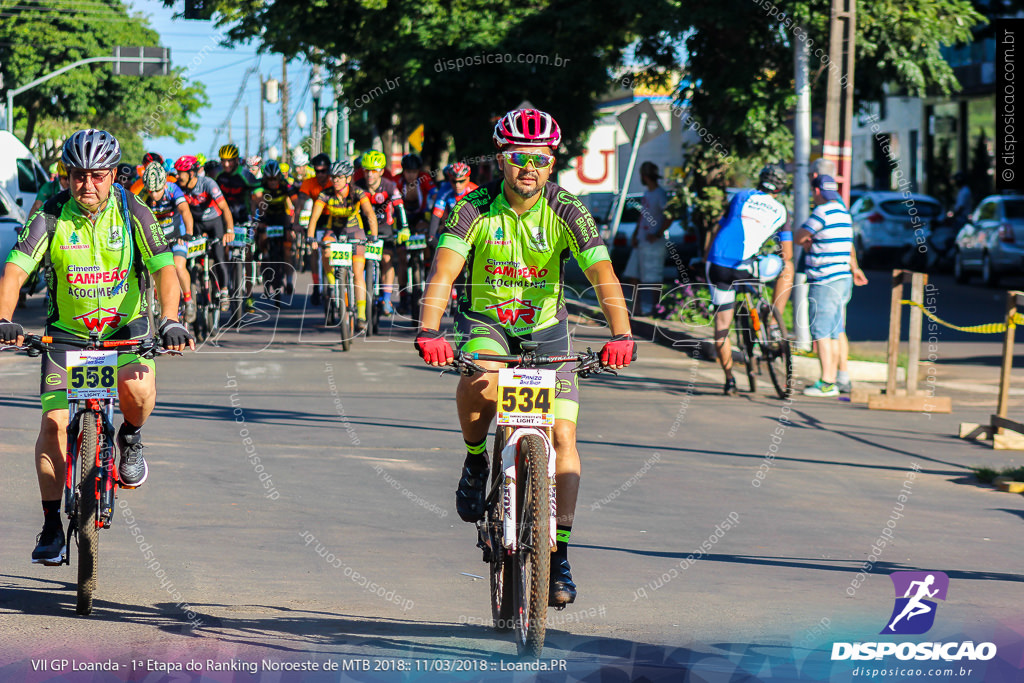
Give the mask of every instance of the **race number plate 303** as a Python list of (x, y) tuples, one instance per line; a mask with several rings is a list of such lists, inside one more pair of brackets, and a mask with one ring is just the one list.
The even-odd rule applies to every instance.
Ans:
[(206, 249), (207, 237), (201, 237), (187, 242), (185, 246), (187, 250), (187, 257), (192, 258), (205, 252)]
[(378, 261), (382, 261), (383, 247), (383, 240), (379, 239), (375, 241), (367, 243), (365, 249), (365, 257), (367, 260)]
[(553, 405), (556, 391), (556, 371), (552, 369), (531, 369), (505, 368), (499, 370), (498, 405), (497, 424), (502, 425), (545, 427), (554, 425)]
[(66, 365), (68, 381), (67, 395), (69, 400), (96, 399), (117, 399), (117, 351), (66, 351)]
[(407, 250), (422, 250), (426, 248), (426, 235), (412, 235), (409, 239), (406, 246)]
[(329, 245), (330, 252), (329, 263), (331, 267), (344, 266), (351, 266), (352, 262), (352, 244), (332, 242)]

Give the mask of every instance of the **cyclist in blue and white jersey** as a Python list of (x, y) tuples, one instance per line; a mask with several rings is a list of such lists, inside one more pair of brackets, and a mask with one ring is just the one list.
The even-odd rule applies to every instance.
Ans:
[(788, 176), (780, 166), (770, 164), (760, 171), (757, 188), (741, 191), (733, 197), (726, 213), (721, 220), (708, 253), (706, 266), (707, 280), (715, 310), (715, 343), (719, 362), (725, 374), (724, 394), (737, 395), (738, 389), (732, 371), (732, 353), (729, 337), (729, 331), (733, 320), (735, 299), (734, 282), (753, 279), (750, 266), (764, 244), (777, 233), (785, 266), (775, 289), (773, 304), (778, 311), (783, 311), (788, 301), (793, 280), (792, 245), (792, 234), (787, 225), (787, 213), (785, 208), (775, 197), (787, 184)]

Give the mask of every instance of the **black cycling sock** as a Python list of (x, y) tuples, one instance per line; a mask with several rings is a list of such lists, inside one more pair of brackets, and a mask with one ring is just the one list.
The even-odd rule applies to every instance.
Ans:
[(50, 528), (61, 527), (60, 509), (61, 499), (49, 501), (42, 501), (42, 505), (44, 512), (44, 526)]
[(475, 471), (479, 471), (487, 468), (486, 449), (486, 437), (475, 444), (465, 440), (467, 450), (467, 454), (464, 465)]
[(560, 559), (567, 559), (567, 553), (568, 543), (571, 533), (571, 525), (567, 526), (563, 525), (556, 525), (556, 549), (553, 554), (553, 557)]
[(132, 435), (136, 434), (140, 432), (142, 427), (140, 426), (136, 426), (125, 420), (122, 425), (120, 430), (122, 434), (127, 435)]

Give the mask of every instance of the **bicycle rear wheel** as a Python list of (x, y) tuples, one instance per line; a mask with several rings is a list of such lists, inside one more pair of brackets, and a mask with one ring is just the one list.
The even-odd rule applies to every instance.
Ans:
[(78, 547), (77, 614), (85, 616), (91, 615), (93, 606), (93, 594), (96, 587), (99, 550), (98, 543), (96, 486), (100, 474), (96, 462), (101, 446), (99, 424), (99, 415), (89, 410), (80, 414), (80, 436), (78, 454), (80, 477), (78, 487), (78, 504), (75, 516)]
[(793, 366), (791, 350), (789, 340), (785, 338), (784, 329), (768, 306), (762, 306), (762, 312), (763, 336), (767, 339), (761, 343), (762, 349), (767, 359), (768, 371), (776, 392), (780, 399), (786, 399), (791, 395)]
[(745, 304), (740, 304), (737, 309), (735, 323), (736, 327), (737, 345), (741, 353), (749, 386), (750, 392), (756, 392), (756, 378), (754, 368), (754, 340), (750, 317)]
[[(493, 499), (488, 507), (485, 518), (486, 531), (492, 546), (490, 558), (490, 594), (493, 625), (497, 632), (508, 632), (513, 630), (513, 580), (512, 569), (513, 563), (508, 560), (503, 544), (503, 514), (502, 497), (499, 492)], [(501, 482), (503, 476), (501, 454), (505, 444), (505, 427), (498, 427), (495, 436), (490, 476), (491, 482), (491, 491), (502, 491)]]
[(518, 653), (522, 657), (538, 658), (543, 648), (546, 630), (546, 618), (548, 603), (551, 552), (549, 534), (551, 508), (547, 450), (542, 439), (534, 434), (523, 437), (518, 444), (519, 455), (517, 461), (518, 546), (514, 555), (513, 572), (515, 634)]

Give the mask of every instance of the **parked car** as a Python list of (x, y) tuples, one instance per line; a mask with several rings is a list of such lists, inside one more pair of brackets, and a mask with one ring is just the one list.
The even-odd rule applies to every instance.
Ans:
[(18, 236), (27, 220), (26, 209), (21, 209), (15, 199), (0, 185), (0, 264), (5, 263), (8, 256), (17, 241)]
[(982, 200), (968, 222), (960, 230), (956, 238), (956, 253), (954, 257), (954, 274), (957, 282), (967, 282), (973, 272), (979, 273), (984, 283), (990, 286), (997, 285), (1001, 274), (1013, 271), (1019, 273), (1024, 265), (1024, 242), (1017, 242), (1017, 234), (1024, 240), (1024, 197), (993, 195)]
[(40, 188), (50, 179), (49, 175), (27, 147), (14, 135), (6, 131), (0, 131), (0, 187), (6, 190), (19, 206), (26, 211), (30, 209)]
[(926, 242), (931, 232), (933, 222), (942, 216), (942, 205), (934, 198), (921, 194), (912, 194), (908, 197), (901, 192), (870, 191), (862, 195), (851, 207), (854, 243), (859, 263), (865, 265), (883, 255), (900, 256)]
[[(641, 210), (642, 194), (632, 194), (626, 196), (626, 202), (618, 229), (613, 240), (611, 236), (611, 225), (613, 218), (614, 204), (610, 210), (609, 214), (600, 224), (602, 237), (608, 247), (614, 269), (620, 277), (627, 263), (632, 250), (631, 239), (636, 230)], [(681, 221), (675, 220), (670, 224), (667, 235), (672, 245), (666, 256), (664, 275), (664, 282), (670, 282), (678, 276), (676, 258), (685, 266), (698, 254), (698, 237), (695, 229), (685, 227)]]

